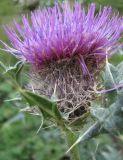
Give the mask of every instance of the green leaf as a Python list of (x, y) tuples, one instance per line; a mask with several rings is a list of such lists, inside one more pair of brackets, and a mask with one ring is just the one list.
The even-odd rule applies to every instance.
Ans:
[(21, 62), (16, 66), (15, 73), (15, 77), (17, 82), (20, 83), (21, 78), (20, 80), (21, 75), (20, 77), (21, 73), (21, 72), (24, 66), (24, 62), (19, 61)]
[(91, 113), (98, 121), (103, 122), (104, 121), (106, 117), (109, 117), (107, 116), (111, 113), (109, 113), (109, 109), (105, 108), (98, 107), (95, 107), (91, 108)]
[(111, 105), (108, 110), (109, 114), (109, 115), (106, 119), (105, 117), (104, 123), (104, 127), (107, 131), (111, 132), (115, 132), (116, 133), (121, 130), (123, 130), (123, 124), (122, 126), (123, 122), (123, 116), (122, 105), (118, 98), (116, 102)]
[(54, 102), (52, 102), (52, 110), (54, 114), (57, 118), (59, 120), (61, 120), (62, 119), (60, 111), (59, 111), (56, 103)]
[(104, 80), (105, 86), (107, 89), (114, 87), (116, 84), (116, 79), (118, 75), (117, 70), (117, 68), (111, 64), (107, 62), (105, 70)]
[(109, 145), (106, 149), (106, 151), (102, 151), (101, 153), (104, 158), (104, 160), (117, 160), (115, 159), (119, 160), (122, 160), (122, 156), (121, 152), (110, 146)]
[(77, 144), (81, 142), (90, 139), (88, 138), (92, 138), (96, 133), (97, 135), (100, 130), (100, 123), (98, 122), (96, 122), (88, 128), (84, 133), (82, 133), (84, 132), (80, 133), (80, 135), (72, 146), (68, 149), (67, 153), (74, 148)]
[(31, 106), (35, 106), (35, 105), (39, 107), (39, 108), (43, 113), (48, 115), (58, 120), (61, 119), (61, 115), (57, 107), (56, 103), (52, 102), (43, 96), (38, 95), (29, 91), (24, 90), (20, 90), (21, 94)]
[(2, 67), (3, 69), (4, 67), (4, 74), (8, 75), (12, 78), (15, 79), (19, 84), (20, 80), (20, 74), (23, 68), (24, 64), (24, 62), (20, 61), (19, 61), (13, 66), (8, 66), (10, 67), (5, 66), (1, 61), (0, 64)]
[(0, 65), (5, 72), (7, 68), (7, 67), (0, 61)]
[(118, 65), (117, 66), (117, 74), (118, 74), (116, 78), (118, 79), (116, 80), (120, 83), (123, 83), (123, 62), (122, 62)]
[(21, 61), (19, 61), (13, 66), (6, 67), (6, 69), (5, 73), (15, 74), (18, 70), (20, 66), (20, 64), (21, 66), (23, 62)]
[[(107, 90), (112, 88), (118, 84), (117, 79), (118, 75), (117, 70), (117, 68), (111, 64), (107, 62), (106, 65), (104, 76), (103, 79), (104, 77), (104, 85)], [(107, 92), (108, 101), (108, 105), (109, 105), (114, 102), (117, 95), (117, 90), (111, 92)]]

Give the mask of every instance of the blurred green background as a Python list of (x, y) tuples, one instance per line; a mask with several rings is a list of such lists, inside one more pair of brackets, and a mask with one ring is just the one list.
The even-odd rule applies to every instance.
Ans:
[[(1, 67), (0, 69), (0, 160), (61, 160), (69, 160), (69, 156), (65, 155), (66, 148), (65, 143), (58, 129), (53, 126), (51, 126), (46, 121), (43, 127), (38, 134), (36, 133), (39, 127), (40, 127), (41, 119), (42, 118), (27, 114), (19, 112), (20, 108), (27, 106), (20, 101), (9, 101), (7, 100), (12, 99), (18, 96), (13, 87), (9, 84), (7, 80), (4, 76)], [(123, 135), (119, 133), (119, 136), (116, 137), (112, 135), (102, 135), (95, 139), (90, 140), (87, 144), (80, 144), (80, 147), (82, 160), (123, 160)], [(53, 5), (55, 1), (51, 0), (0, 0), (0, 39), (10, 44), (3, 30), (3, 26), (7, 24), (8, 25), (12, 25), (12, 20), (16, 19), (19, 23), (21, 19), (21, 14), (27, 13), (39, 7), (43, 8), (44, 6), (48, 7)], [(113, 7), (114, 11), (119, 11), (122, 16), (123, 12), (123, 0), (77, 0), (82, 2), (86, 8), (89, 3), (93, 2), (97, 3), (98, 8), (100, 4), (103, 5), (109, 5)], [(4, 62), (7, 66), (12, 65), (16, 62), (16, 59), (10, 55), (4, 52), (0, 51), (0, 61)], [(123, 60), (123, 55), (117, 54), (112, 60), (115, 64), (119, 61)], [(0, 43), (0, 48), (4, 48), (3, 47)], [(72, 4), (75, 0), (71, 0)]]

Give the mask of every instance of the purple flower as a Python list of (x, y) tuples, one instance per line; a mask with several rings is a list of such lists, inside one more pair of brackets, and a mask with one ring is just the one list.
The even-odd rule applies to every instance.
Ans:
[(73, 57), (77, 57), (83, 69), (83, 73), (87, 74), (89, 68), (89, 72), (91, 70), (89, 66), (90, 62), (95, 64), (97, 68), (100, 66), (107, 56), (111, 56), (116, 47), (121, 36), (123, 30), (122, 23), (122, 18), (119, 18), (119, 15), (112, 15), (112, 7), (103, 7), (105, 8), (100, 7), (99, 13), (95, 13), (96, 6), (93, 4), (89, 5), (87, 14), (81, 6), (81, 4), (77, 3), (74, 4), (73, 8), (71, 8), (69, 3), (65, 3), (60, 6), (57, 4), (52, 8), (42, 10), (38, 10), (32, 13), (31, 14), (31, 21), (25, 16), (22, 17), (22, 26), (14, 21), (15, 29), (9, 28), (11, 27), (6, 27), (5, 31), (11, 42), (13, 48), (11, 48), (5, 44), (7, 51), (13, 54), (18, 58), (27, 61), (35, 66), (41, 67), (44, 64), (54, 61), (57, 61), (63, 59), (69, 59)]
[[(13, 47), (12, 48), (3, 42), (2, 42), (6, 48), (6, 51), (11, 53), (21, 60), (26, 61), (30, 63), (34, 66), (32, 70), (30, 75), (32, 80), (31, 85), (35, 91), (42, 95), (47, 96), (50, 100), (55, 99), (61, 112), (65, 113), (68, 118), (70, 121), (77, 117), (79, 117), (88, 112), (92, 101), (96, 99), (95, 89), (100, 83), (95, 73), (102, 67), (104, 63), (106, 58), (111, 56), (121, 45), (119, 40), (120, 40), (123, 29), (122, 18), (120, 18), (118, 14), (113, 16), (111, 7), (106, 7), (102, 8), (101, 5), (99, 12), (95, 13), (96, 8), (95, 4), (91, 4), (88, 8), (87, 14), (84, 9), (82, 9), (80, 3), (75, 3), (72, 9), (70, 6), (70, 3), (63, 3), (61, 6), (57, 4), (52, 8), (44, 9), (43, 11), (39, 10), (31, 13), (31, 19), (25, 16), (23, 16), (21, 25), (15, 22), (15, 29), (8, 27), (4, 28), (10, 40)], [(105, 92), (104, 90), (101, 92)]]

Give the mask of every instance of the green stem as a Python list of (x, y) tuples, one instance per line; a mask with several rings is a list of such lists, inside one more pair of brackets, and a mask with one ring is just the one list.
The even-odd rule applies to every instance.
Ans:
[[(68, 144), (69, 149), (75, 142), (76, 140), (76, 135), (74, 133), (67, 129), (65, 132), (66, 140)], [(70, 150), (70, 154), (71, 160), (80, 160), (80, 154), (78, 145), (77, 145)]]
[[(75, 143), (77, 139), (77, 135), (69, 129), (68, 129), (63, 120), (59, 120), (61, 121), (57, 120), (58, 123), (57, 124), (61, 129), (65, 136), (67, 144), (68, 144), (68, 151), (70, 147)], [(80, 160), (80, 154), (78, 144), (76, 145), (69, 151), (71, 159), (72, 160)]]
[[(66, 125), (64, 119), (62, 117), (58, 116), (55, 120), (56, 120), (57, 124), (61, 130), (64, 134), (65, 137), (68, 144), (68, 150), (69, 150), (71, 146), (75, 143), (78, 137), (77, 137), (76, 133), (72, 132)], [(78, 144), (76, 145), (69, 151), (70, 153), (71, 160), (80, 160), (80, 154)]]
[[(69, 129), (66, 127), (64, 123), (60, 123), (59, 125), (61, 128), (65, 136), (67, 144), (68, 144), (68, 149), (74, 144), (77, 139), (76, 135)], [(77, 145), (70, 150), (70, 154), (71, 160), (80, 160), (80, 156), (79, 149), (78, 145)]]

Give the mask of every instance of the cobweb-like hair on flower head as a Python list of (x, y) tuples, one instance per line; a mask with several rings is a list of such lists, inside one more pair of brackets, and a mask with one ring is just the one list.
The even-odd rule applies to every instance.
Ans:
[(69, 118), (80, 116), (89, 109), (90, 103), (95, 97), (94, 90), (96, 73), (100, 71), (105, 61), (106, 57), (110, 57), (115, 50), (119, 45), (119, 41), (123, 30), (122, 23), (123, 23), (122, 18), (119, 18), (119, 15), (112, 14), (112, 7), (101, 7), (98, 13), (95, 12), (97, 6), (94, 4), (89, 5), (87, 13), (81, 6), (81, 4), (76, 2), (73, 7), (70, 7), (70, 2), (60, 5), (56, 4), (53, 8), (50, 8), (42, 10), (37, 10), (31, 13), (31, 24), (27, 16), (23, 16), (21, 25), (15, 22), (15, 29), (8, 27), (5, 29), (6, 33), (10, 40), (13, 47), (13, 49), (4, 43), (6, 47), (7, 51), (13, 54), (18, 58), (25, 61), (29, 62), (33, 67), (33, 71), (32, 73), (34, 89), (51, 99), (52, 99), (53, 95), (57, 98), (59, 107), (62, 112), (69, 114)]

